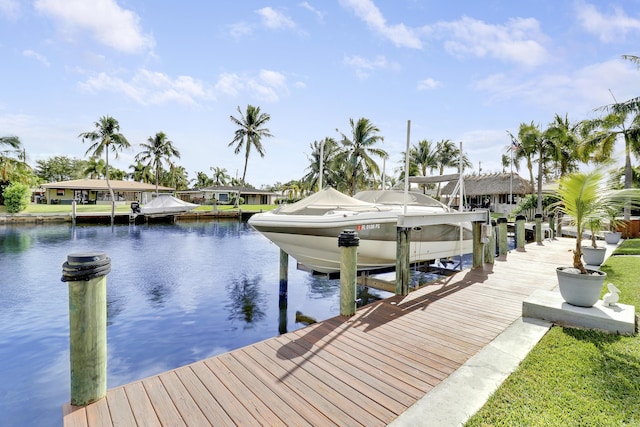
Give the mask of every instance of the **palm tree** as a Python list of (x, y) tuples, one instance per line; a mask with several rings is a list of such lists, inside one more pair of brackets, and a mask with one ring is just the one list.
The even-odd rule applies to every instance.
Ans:
[(130, 178), (137, 182), (150, 183), (154, 178), (154, 174), (150, 169), (149, 165), (143, 165), (140, 161), (136, 161), (136, 163), (128, 167), (132, 171), (129, 175)]
[(105, 177), (110, 194), (112, 202), (115, 203), (115, 198), (114, 193), (109, 181), (109, 150), (113, 151), (116, 158), (118, 158), (118, 154), (122, 149), (130, 147), (130, 144), (123, 134), (119, 133), (120, 126), (117, 120), (110, 116), (102, 116), (94, 124), (95, 130), (81, 133), (79, 135), (83, 143), (87, 140), (93, 142), (84, 155), (91, 153), (91, 157), (100, 157), (104, 151), (105, 155)]
[(84, 175), (91, 179), (99, 179), (105, 175), (105, 170), (106, 164), (104, 159), (99, 159), (95, 157), (91, 157), (87, 163), (86, 161), (86, 166), (84, 169)]
[[(417, 145), (410, 147), (409, 152), (410, 169), (414, 164), (421, 176), (427, 176), (427, 171), (433, 172), (435, 170), (439, 167), (437, 160), (437, 153), (433, 148), (431, 142), (425, 139), (419, 141)], [(423, 184), (423, 191), (426, 195), (427, 186)]]
[(194, 184), (194, 188), (204, 188), (213, 185), (213, 181), (205, 172), (199, 171), (197, 172), (196, 173), (196, 178), (193, 180)]
[[(20, 160), (19, 155), (22, 146), (18, 137), (14, 136), (9, 136), (5, 137), (0, 137), (0, 181), (4, 182), (8, 182), (20, 164), (25, 162)], [(6, 146), (6, 149), (2, 150), (2, 146)], [(10, 154), (19, 154), (15, 157)]]
[(265, 137), (273, 137), (268, 128), (263, 127), (270, 119), (270, 115), (266, 113), (261, 113), (259, 108), (248, 104), (244, 115), (238, 106), (237, 108), (240, 118), (230, 116), (231, 121), (238, 126), (233, 139), (227, 146), (231, 146), (235, 144), (234, 152), (237, 156), (244, 148), (245, 160), (242, 178), (242, 182), (245, 182), (247, 165), (252, 146), (264, 158), (265, 152), (261, 139)]
[[(462, 156), (462, 163), (463, 169), (472, 167), (472, 165), (466, 154), (461, 155), (460, 150), (451, 140), (448, 139), (442, 140), (436, 143), (435, 152), (435, 161), (439, 171), (439, 175), (443, 175), (445, 167), (459, 167), (460, 161)], [(440, 196), (440, 187), (441, 183), (438, 183), (436, 198)]]
[(210, 169), (213, 173), (213, 175), (212, 184), (218, 186), (223, 186), (227, 184), (230, 178), (230, 177), (227, 172), (226, 168), (215, 167), (211, 167)]
[[(611, 112), (604, 117), (582, 122), (582, 130), (585, 137), (584, 144), (584, 148), (587, 153), (593, 154), (593, 160), (597, 162), (601, 162), (611, 158), (618, 137), (622, 137), (625, 144), (625, 175), (624, 184), (625, 188), (631, 188), (632, 180), (631, 152), (637, 157), (640, 157), (640, 114), (630, 112)], [(630, 215), (630, 210), (625, 208), (625, 219), (628, 220)]]
[(555, 165), (556, 172), (555, 177), (561, 177), (567, 174), (578, 170), (578, 162), (580, 155), (579, 149), (581, 142), (578, 129), (578, 125), (574, 125), (569, 122), (567, 115), (563, 118), (556, 114), (554, 120), (544, 132), (544, 138), (548, 143), (547, 147), (552, 161)]
[(156, 196), (158, 193), (158, 186), (160, 178), (160, 172), (164, 162), (165, 162), (171, 167), (173, 157), (180, 158), (180, 152), (174, 147), (173, 142), (169, 140), (164, 132), (159, 132), (154, 136), (148, 138), (147, 143), (141, 143), (140, 145), (144, 150), (137, 154), (135, 158), (141, 162), (148, 162), (147, 165), (155, 170), (155, 174)]
[(384, 138), (378, 134), (380, 130), (366, 118), (361, 118), (356, 122), (350, 117), (351, 137), (341, 133), (342, 138), (341, 142), (342, 146), (341, 153), (337, 156), (345, 167), (344, 170), (352, 195), (356, 193), (358, 182), (365, 182), (369, 176), (374, 176), (380, 173), (380, 169), (371, 156), (376, 156), (384, 159), (388, 158), (388, 154), (385, 150), (374, 147), (378, 142), (382, 142)]
[(339, 150), (337, 142), (332, 137), (327, 137), (320, 141), (315, 141), (310, 144), (311, 152), (307, 157), (310, 165), (305, 169), (309, 171), (301, 180), (305, 189), (312, 190), (319, 186), (320, 178), (320, 166), (322, 163), (322, 178), (323, 186), (335, 187), (337, 179), (336, 174), (339, 174), (339, 168), (333, 167), (333, 162), (335, 157)]

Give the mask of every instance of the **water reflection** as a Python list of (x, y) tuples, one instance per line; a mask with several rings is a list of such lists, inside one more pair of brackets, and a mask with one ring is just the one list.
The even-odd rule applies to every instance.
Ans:
[(30, 235), (22, 233), (19, 233), (14, 230), (9, 229), (6, 233), (0, 234), (0, 250), (4, 253), (15, 253), (24, 251), (28, 250), (31, 245), (32, 240)]
[(252, 328), (254, 322), (258, 322), (264, 319), (265, 315), (265, 309), (266, 297), (260, 286), (260, 278), (256, 277), (251, 279), (243, 275), (240, 279), (233, 281), (227, 288), (228, 298), (229, 302), (226, 307), (229, 312), (229, 319), (244, 322), (243, 328)]

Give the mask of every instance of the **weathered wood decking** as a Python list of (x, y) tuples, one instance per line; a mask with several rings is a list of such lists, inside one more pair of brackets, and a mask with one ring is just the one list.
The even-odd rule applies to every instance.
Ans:
[(106, 398), (84, 408), (64, 407), (64, 426), (181, 426), (228, 425), (249, 426), (304, 425), (384, 426), (403, 412), (490, 342), (521, 315), (522, 301), (536, 289), (552, 289), (556, 286), (555, 267), (569, 262), (572, 240), (560, 239), (543, 245), (529, 244), (524, 251), (514, 251), (484, 268), (464, 271), (418, 290), (405, 297), (395, 297), (363, 307), (352, 317), (337, 317), (218, 356), (110, 390)]

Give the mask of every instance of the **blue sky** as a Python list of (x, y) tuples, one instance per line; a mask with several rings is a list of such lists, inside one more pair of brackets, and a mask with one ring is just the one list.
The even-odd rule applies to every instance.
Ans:
[(267, 156), (251, 155), (246, 180), (257, 187), (303, 177), (312, 141), (349, 132), (349, 119), (368, 118), (380, 129), (384, 148), (391, 155), (385, 166), (389, 175), (401, 164), (407, 136), (407, 120), (411, 120), (411, 143), (424, 139), (461, 141), (477, 172), (480, 161), (483, 172), (501, 171), (500, 158), (509, 143), (507, 130), (516, 134), (520, 122), (534, 122), (544, 128), (557, 113), (574, 121), (595, 117), (595, 108), (612, 102), (612, 92), (619, 101), (640, 95), (640, 72), (633, 63), (620, 59), (623, 54), (639, 55), (640, 0), (517, 1), (363, 0), (252, 1), (84, 0), (0, 0), (0, 136), (19, 135), (31, 164), (58, 154), (82, 158), (88, 146), (76, 136), (91, 129), (101, 115), (115, 116), (133, 147), (112, 164), (128, 171), (141, 142), (163, 130), (181, 153), (180, 162), (194, 179), (197, 170), (210, 174), (211, 166), (225, 167), (231, 176), (241, 176), (244, 159), (229, 147), (235, 128), (228, 117), (252, 103), (271, 115), (268, 126), (274, 137), (263, 141)]

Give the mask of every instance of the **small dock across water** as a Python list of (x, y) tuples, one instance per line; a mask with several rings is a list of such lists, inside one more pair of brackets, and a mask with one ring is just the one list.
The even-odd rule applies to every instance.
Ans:
[(552, 290), (557, 284), (555, 267), (571, 262), (572, 239), (562, 239), (528, 244), (523, 251), (514, 250), (484, 267), (460, 272), (414, 291), (407, 296), (397, 296), (362, 307), (351, 317), (339, 316), (230, 352), (109, 390), (106, 398), (80, 409), (66, 405), (64, 411), (64, 426), (158, 426), (162, 425), (181, 426), (266, 426), (291, 425), (384, 426), (395, 419), (476, 354), (521, 316), (523, 301), (536, 289)]

